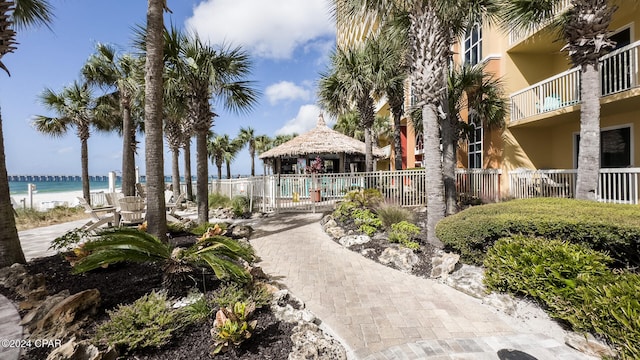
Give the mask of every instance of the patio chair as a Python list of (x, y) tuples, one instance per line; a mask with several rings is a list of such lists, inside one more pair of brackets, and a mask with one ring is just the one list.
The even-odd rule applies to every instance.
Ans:
[(167, 201), (165, 205), (168, 212), (167, 216), (167, 220), (172, 221), (179, 222), (181, 218), (180, 216), (175, 213), (175, 212), (177, 208), (182, 202), (185, 196), (185, 194), (184, 193), (180, 193), (175, 199), (172, 199), (173, 195), (170, 197), (166, 197)]
[(137, 196), (125, 196), (118, 200), (120, 207), (120, 225), (133, 225), (140, 224), (144, 222), (145, 207), (145, 199)]
[(136, 183), (135, 185), (138, 196), (144, 199), (146, 199), (146, 188), (144, 184), (140, 183)]
[(109, 227), (118, 222), (118, 214), (115, 207), (111, 206), (93, 208), (83, 197), (77, 197), (79, 204), (85, 208), (85, 212), (91, 216), (91, 220), (81, 227), (81, 229), (87, 231), (91, 231), (96, 229), (101, 226), (107, 224)]
[(105, 197), (108, 205), (113, 207), (118, 208), (120, 207), (119, 200), (120, 199), (124, 197), (123, 193), (114, 192), (112, 193), (105, 193)]

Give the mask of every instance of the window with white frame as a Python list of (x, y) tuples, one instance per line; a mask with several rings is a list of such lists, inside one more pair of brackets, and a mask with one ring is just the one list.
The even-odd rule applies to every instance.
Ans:
[(468, 144), (468, 168), (482, 168), (483, 166), (483, 127), (480, 121), (474, 121), (470, 116), (469, 120), (474, 129), (470, 135), (469, 133)]
[(477, 64), (482, 61), (482, 29), (480, 24), (475, 24), (467, 33), (465, 37), (463, 42), (464, 48), (464, 63), (472, 66)]
[[(601, 147), (600, 156), (601, 168), (622, 168), (632, 166), (632, 135), (631, 126), (627, 125), (619, 127), (601, 129), (601, 141), (600, 145)], [(578, 133), (575, 136), (575, 154), (574, 161), (576, 168), (578, 161), (580, 137)]]

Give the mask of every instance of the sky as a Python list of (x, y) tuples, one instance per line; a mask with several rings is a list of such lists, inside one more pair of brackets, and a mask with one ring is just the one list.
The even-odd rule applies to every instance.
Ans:
[[(335, 46), (335, 25), (330, 14), (330, 0), (166, 0), (172, 13), (165, 15), (165, 24), (173, 23), (177, 27), (194, 32), (214, 46), (222, 44), (240, 46), (249, 53), (253, 62), (253, 71), (247, 78), (261, 94), (255, 107), (247, 114), (235, 114), (225, 111), (220, 104), (214, 103), (215, 120), (213, 132), (236, 137), (241, 127), (252, 127), (257, 135), (275, 136), (279, 134), (304, 133), (315, 126), (320, 110), (316, 103), (316, 88), (320, 73), (328, 67), (329, 55)], [(7, 54), (2, 60), (12, 74), (0, 73), (0, 110), (2, 115), (8, 175), (80, 175), (80, 141), (72, 128), (66, 136), (54, 138), (36, 131), (32, 125), (34, 115), (56, 116), (37, 100), (46, 87), (58, 92), (80, 78), (80, 70), (99, 42), (113, 45), (122, 53), (131, 52), (132, 28), (145, 22), (147, 1), (135, 0), (52, 0), (55, 18), (49, 28), (31, 28), (18, 32), (16, 53)], [(89, 174), (106, 176), (109, 171), (121, 171), (122, 140), (118, 135), (93, 132), (89, 140)], [(231, 165), (232, 174), (250, 174), (250, 158), (246, 146)], [(144, 175), (144, 137), (138, 136), (141, 143), (135, 163)], [(165, 143), (165, 175), (171, 173), (171, 157)], [(256, 158), (256, 172), (262, 173), (262, 161)], [(195, 174), (195, 140), (193, 146), (192, 174)], [(209, 173), (215, 175), (218, 171), (210, 162)]]

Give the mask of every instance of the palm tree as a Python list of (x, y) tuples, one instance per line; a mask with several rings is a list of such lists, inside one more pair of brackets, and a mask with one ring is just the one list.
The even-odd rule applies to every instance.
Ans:
[(571, 4), (564, 13), (556, 17), (556, 11), (561, 5), (561, 0), (530, 0), (526, 4), (521, 1), (504, 0), (504, 16), (506, 27), (516, 31), (529, 30), (535, 25), (551, 21), (553, 26), (562, 34), (562, 39), (566, 44), (563, 48), (568, 54), (573, 65), (580, 68), (581, 83), (580, 132), (579, 152), (575, 198), (577, 199), (596, 200), (600, 163), (600, 91), (599, 58), (606, 54), (615, 44), (609, 39), (611, 18), (618, 7), (605, 0), (572, 0)]
[[(33, 26), (48, 25), (52, 19), (52, 8), (48, 0), (0, 0), (0, 38), (0, 68), (6, 71), (10, 75), (8, 68), (3, 64), (2, 59), (5, 55), (16, 51), (16, 30), (23, 29)], [(14, 210), (11, 203), (4, 145), (4, 137), (2, 129), (2, 119), (0, 114), (0, 255), (0, 269), (15, 263), (22, 263), (26, 262), (20, 243), (14, 217)]]
[(366, 171), (373, 171), (373, 163), (371, 131), (375, 118), (373, 93), (375, 77), (371, 58), (365, 46), (358, 46), (354, 48), (346, 49), (338, 48), (331, 56), (331, 68), (329, 72), (321, 74), (318, 93), (319, 101), (330, 114), (338, 116), (352, 110), (351, 107), (354, 103), (359, 115), (360, 124), (364, 130), (365, 144), (365, 155)]
[(182, 61), (177, 64), (181, 76), (187, 85), (185, 93), (187, 97), (192, 127), (196, 137), (198, 222), (203, 223), (208, 221), (208, 176), (207, 135), (212, 125), (215, 114), (211, 108), (211, 100), (220, 100), (225, 109), (237, 112), (245, 112), (251, 109), (257, 100), (257, 92), (252, 87), (252, 83), (243, 79), (251, 72), (251, 65), (248, 55), (238, 47), (233, 49), (227, 48), (215, 49), (211, 46), (202, 42), (197, 35), (185, 36), (180, 48)]
[[(467, 137), (474, 134), (475, 125), (483, 126), (490, 129), (503, 127), (505, 117), (507, 113), (507, 99), (503, 92), (501, 80), (485, 72), (485, 67), (482, 63), (475, 66), (463, 66), (454, 69), (449, 77), (448, 84), (448, 92), (449, 112), (442, 126), (443, 166), (446, 201), (446, 215), (457, 213), (457, 197), (455, 179), (455, 170), (457, 162), (457, 153), (458, 141), (463, 137)], [(462, 109), (467, 109), (469, 113), (468, 121), (464, 122), (460, 115)]]
[(164, 242), (167, 238), (166, 212), (164, 194), (165, 187), (164, 182), (163, 131), (163, 76), (164, 44), (164, 26), (163, 13), (166, 7), (166, 0), (148, 0), (145, 45), (146, 54), (145, 73), (145, 154), (147, 201), (146, 215), (148, 232)]
[(277, 135), (272, 141), (272, 147), (276, 147), (298, 136), (298, 134), (294, 133), (293, 134), (283, 135), (285, 134)]
[(81, 142), (81, 173), (83, 196), (88, 203), (90, 203), (90, 190), (88, 166), (88, 140), (90, 136), (92, 127), (102, 130), (110, 129), (104, 121), (96, 116), (98, 105), (87, 83), (80, 84), (76, 81), (71, 85), (64, 88), (58, 94), (47, 87), (38, 98), (46, 108), (57, 113), (57, 117), (38, 115), (34, 119), (33, 124), (37, 131), (55, 137), (64, 136), (70, 128), (76, 128), (76, 133)]
[(177, 101), (173, 101), (174, 98), (165, 100), (165, 109), (164, 133), (170, 150), (172, 154), (172, 185), (173, 191), (176, 196), (181, 193), (180, 184), (179, 155), (180, 149), (185, 142), (185, 137), (189, 136), (185, 134), (185, 117), (186, 109), (182, 106), (183, 104)]
[(115, 89), (114, 93), (118, 97), (122, 114), (123, 153), (122, 164), (122, 193), (128, 196), (135, 194), (135, 170), (136, 132), (135, 120), (132, 114), (132, 107), (136, 105), (134, 97), (139, 96), (143, 85), (141, 69), (142, 61), (128, 54), (119, 55), (114, 47), (106, 44), (97, 44), (95, 53), (91, 55), (82, 70), (82, 74), (90, 84), (94, 84), (104, 87)]
[(364, 131), (360, 125), (359, 116), (357, 111), (350, 111), (346, 113), (339, 115), (336, 122), (333, 127), (334, 130), (351, 137), (364, 142)]
[(497, 13), (498, 8), (494, 0), (411, 0), (407, 1), (393, 0), (335, 0), (337, 21), (345, 24), (352, 20), (354, 16), (361, 16), (363, 10), (376, 12), (382, 24), (397, 20), (404, 20), (407, 37), (407, 56), (410, 75), (412, 94), (416, 100), (415, 104), (422, 112), (425, 168), (425, 181), (430, 185), (426, 188), (427, 204), (427, 240), (436, 242), (435, 226), (445, 215), (444, 187), (440, 143), (440, 106), (444, 113), (448, 113), (446, 95), (446, 83), (449, 72), (450, 50), (452, 46), (471, 25), (482, 20), (486, 16)]
[(241, 128), (240, 133), (238, 137), (242, 143), (247, 145), (248, 149), (251, 159), (251, 176), (255, 176), (255, 165), (256, 143), (256, 137), (254, 129), (250, 127), (245, 128)]

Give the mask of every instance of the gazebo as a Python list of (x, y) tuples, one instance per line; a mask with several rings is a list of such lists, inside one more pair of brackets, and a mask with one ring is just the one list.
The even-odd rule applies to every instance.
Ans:
[[(317, 124), (315, 128), (261, 154), (259, 158), (272, 165), (274, 173), (287, 174), (299, 174), (304, 173), (306, 168), (317, 158), (322, 159), (324, 170), (329, 173), (339, 173), (361, 171), (365, 171), (365, 143), (331, 129), (327, 126), (321, 113), (318, 118)], [(379, 148), (373, 145), (373, 159), (385, 158), (385, 153)]]

